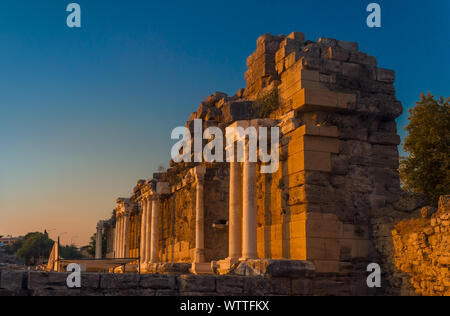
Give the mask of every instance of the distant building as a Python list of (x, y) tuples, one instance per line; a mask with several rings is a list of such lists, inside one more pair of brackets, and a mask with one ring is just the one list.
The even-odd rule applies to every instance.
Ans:
[(5, 237), (0, 238), (0, 247), (9, 246), (20, 240), (24, 238), (23, 236), (15, 237), (13, 237), (10, 235)]

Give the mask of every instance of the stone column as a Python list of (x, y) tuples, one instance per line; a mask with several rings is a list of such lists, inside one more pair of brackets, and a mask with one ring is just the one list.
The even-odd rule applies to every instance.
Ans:
[(123, 243), (122, 234), (122, 215), (120, 214), (118, 218), (118, 233), (117, 231), (118, 237), (118, 243), (117, 247), (118, 251), (118, 255), (117, 258), (122, 258), (122, 241)]
[(197, 167), (195, 170), (195, 175), (197, 184), (196, 187), (196, 245), (194, 262), (199, 263), (205, 262), (205, 258), (204, 225), (204, 182), (205, 182), (204, 177), (206, 172), (205, 168)]
[(129, 242), (128, 238), (130, 226), (130, 214), (127, 212), (125, 212), (123, 220), (124, 222), (124, 231), (123, 236), (124, 234), (123, 253), (123, 258), (129, 258)]
[(120, 258), (119, 251), (119, 239), (120, 223), (120, 219), (118, 214), (116, 214), (115, 234), (115, 243), (114, 247), (115, 251), (115, 258)]
[(242, 257), (242, 208), (243, 204), (242, 197), (242, 187), (243, 189), (241, 170), (241, 164), (238, 162), (230, 162), (230, 181), (229, 204), (229, 260), (236, 261)]
[(151, 226), (151, 242), (150, 263), (154, 263), (158, 262), (158, 233), (159, 201), (159, 196), (160, 195), (157, 194), (153, 195), (152, 206), (152, 210), (151, 215), (152, 213)]
[(147, 201), (144, 197), (141, 202), (141, 227), (140, 246), (140, 260), (142, 264), (144, 262), (146, 245), (145, 244), (146, 240), (145, 229), (146, 220), (147, 212), (146, 214), (147, 205)]
[(145, 234), (145, 244), (144, 261), (147, 265), (150, 260), (151, 246), (151, 226), (152, 220), (151, 216), (152, 212), (152, 201), (151, 197), (147, 197), (146, 202), (146, 213)]
[(249, 162), (247, 158), (243, 165), (243, 247), (242, 260), (251, 259), (257, 259), (257, 209), (256, 202), (257, 204), (256, 191), (256, 162)]
[(124, 240), (124, 216), (125, 215), (121, 214), (120, 223), (120, 251), (119, 249), (120, 257), (118, 258), (124, 258)]
[(114, 246), (113, 244), (114, 250), (114, 258), (118, 258), (118, 218), (116, 214), (116, 220), (114, 230)]
[(103, 223), (101, 222), (100, 221), (97, 225), (96, 245), (95, 255), (95, 259), (102, 259), (102, 237)]

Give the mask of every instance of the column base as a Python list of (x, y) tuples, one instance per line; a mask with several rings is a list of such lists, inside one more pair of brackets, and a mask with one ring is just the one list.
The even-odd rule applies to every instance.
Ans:
[(221, 275), (229, 274), (233, 267), (240, 262), (239, 258), (226, 258), (226, 259), (218, 261), (217, 264), (217, 272), (220, 276)]
[(202, 274), (213, 274), (213, 270), (212, 263), (210, 262), (207, 262), (203, 263), (192, 263), (191, 272), (192, 273), (197, 275)]
[(146, 273), (148, 268), (148, 264), (146, 263), (141, 263), (140, 266), (140, 272), (142, 273)]

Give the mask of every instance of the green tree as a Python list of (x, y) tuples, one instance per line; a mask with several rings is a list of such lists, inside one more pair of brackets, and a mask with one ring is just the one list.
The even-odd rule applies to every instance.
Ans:
[[(94, 233), (90, 238), (90, 241), (87, 247), (87, 251), (90, 256), (95, 257), (97, 235), (97, 234), (98, 233)], [(107, 248), (107, 238), (106, 234), (102, 234), (102, 256), (104, 257), (106, 256)]]
[(408, 133), (404, 143), (404, 150), (409, 153), (409, 157), (402, 158), (400, 168), (400, 173), (403, 185), (405, 189), (413, 192), (425, 194), (433, 205), (437, 205), (439, 197), (442, 195), (450, 194), (450, 108), (449, 106), (450, 98), (444, 99), (443, 97), (436, 99), (429, 93), (426, 95), (422, 94), (421, 99), (414, 108), (409, 110), (410, 114), (409, 118), (410, 122), (406, 129)]
[(83, 256), (79, 250), (75, 245), (68, 245), (66, 246), (60, 246), (60, 257), (66, 259), (81, 259), (84, 257)]
[(21, 243), (15, 243), (13, 246), (17, 248), (16, 255), (24, 260), (26, 264), (30, 265), (34, 265), (46, 260), (49, 256), (54, 244), (54, 241), (48, 238), (48, 235), (41, 233), (37, 232), (35, 233), (30, 233), (25, 236)]

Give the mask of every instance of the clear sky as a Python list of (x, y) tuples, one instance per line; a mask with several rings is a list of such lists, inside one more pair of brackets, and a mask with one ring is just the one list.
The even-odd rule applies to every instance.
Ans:
[[(358, 0), (336, 1), (245, 1), (137, 1), (78, 0), (82, 10), (82, 29), (71, 29), (66, 26), (66, 6), (73, 1), (57, 0), (53, 1), (2, 0), (0, 8), (0, 234), (23, 234), (30, 231), (51, 230), (51, 237), (62, 233), (63, 243), (75, 242), (80, 245), (87, 242), (98, 220), (110, 216), (117, 197), (128, 197), (138, 179), (150, 178), (159, 165), (168, 165), (171, 144), (170, 133), (172, 129), (183, 124), (204, 98), (216, 90), (233, 94), (244, 85), (245, 60), (255, 49), (257, 37), (265, 33), (288, 34), (293, 31), (305, 32), (307, 39), (316, 40), (321, 36), (360, 42), (360, 50), (377, 57), (380, 67), (395, 69), (397, 73), (396, 91), (405, 108), (413, 106), (421, 92), (431, 91), (435, 95), (450, 96), (450, 36), (449, 32), (450, 0), (416, 1), (378, 1), (382, 8), (382, 29), (369, 29), (366, 25), (366, 7), (371, 1)], [(399, 119), (400, 133), (407, 122), (407, 114)]]

